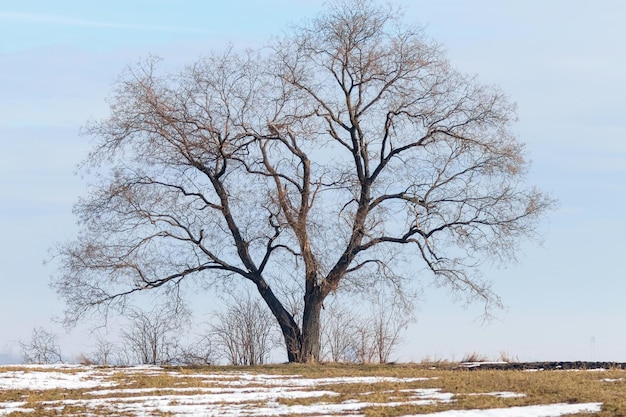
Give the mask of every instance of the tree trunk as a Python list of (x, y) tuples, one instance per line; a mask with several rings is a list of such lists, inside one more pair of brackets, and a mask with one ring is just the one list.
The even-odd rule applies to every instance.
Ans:
[(280, 301), (275, 295), (271, 289), (263, 279), (259, 279), (257, 283), (257, 289), (278, 322), (284, 338), (289, 363), (302, 362), (302, 335), (298, 326), (292, 315), (285, 309)]
[(320, 352), (321, 348), (320, 341), (320, 330), (321, 326), (320, 319), (322, 304), (323, 299), (318, 287), (313, 292), (305, 295), (305, 303), (302, 326), (302, 331), (301, 362), (308, 363), (318, 362), (320, 359)]
[(259, 292), (278, 322), (282, 332), (288, 357), (289, 363), (313, 363), (319, 361), (321, 348), (320, 337), (321, 324), (320, 320), (322, 304), (324, 299), (320, 287), (314, 285), (305, 295), (305, 303), (301, 330), (291, 314), (285, 309), (280, 301), (275, 295), (271, 289), (263, 279), (259, 278), (256, 284)]

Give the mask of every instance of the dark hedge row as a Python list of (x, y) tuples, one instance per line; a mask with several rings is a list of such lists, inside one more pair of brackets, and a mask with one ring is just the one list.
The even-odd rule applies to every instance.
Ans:
[(508, 370), (570, 370), (615, 369), (626, 369), (626, 363), (612, 362), (598, 362), (576, 361), (570, 362), (522, 362), (500, 363), (481, 363), (461, 364), (458, 368), (465, 368), (470, 370), (481, 369)]

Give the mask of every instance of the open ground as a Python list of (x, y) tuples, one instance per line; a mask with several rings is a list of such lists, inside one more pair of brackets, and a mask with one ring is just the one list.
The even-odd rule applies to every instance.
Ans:
[(0, 367), (0, 416), (328, 416), (405, 416), (428, 415), (440, 417), (501, 416), (607, 416), (626, 415), (626, 370), (616, 368), (566, 370), (524, 369), (513, 370), (470, 368), (457, 363), (365, 366), (347, 365), (273, 365), (258, 367), (129, 367), (123, 368), (70, 365), (26, 366), (21, 365)]

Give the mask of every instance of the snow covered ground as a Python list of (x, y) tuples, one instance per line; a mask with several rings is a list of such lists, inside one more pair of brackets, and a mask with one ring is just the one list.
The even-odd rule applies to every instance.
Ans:
[[(443, 392), (439, 388), (399, 389), (390, 392), (395, 396), (392, 402), (361, 401), (354, 399), (336, 402), (330, 402), (341, 395), (332, 388), (347, 384), (369, 384), (388, 383), (397, 387), (418, 381), (429, 382), (428, 378), (358, 377), (305, 378), (307, 377), (258, 374), (243, 372), (223, 372), (190, 374), (153, 367), (107, 368), (60, 366), (12, 367), (0, 368), (0, 417), (15, 412), (29, 413), (36, 417), (38, 410), (64, 411), (73, 410), (69, 415), (114, 415), (119, 414), (139, 416), (167, 415), (182, 416), (286, 416), (290, 415), (333, 416), (361, 416), (365, 407), (373, 406), (396, 407), (402, 405), (430, 405), (440, 403), (453, 403), (458, 394)], [(600, 412), (601, 403), (559, 404), (524, 406), (483, 410), (451, 410), (427, 415), (438, 417), (550, 417), (585, 412)], [(76, 390), (65, 398), (44, 399), (35, 404), (26, 398), (3, 401), (2, 393), (17, 392), (16, 396), (27, 397), (23, 392), (59, 390)], [(174, 382), (165, 387), (131, 388), (142, 378), (161, 375)], [(521, 398), (525, 393), (493, 392), (469, 395), (490, 395), (501, 398)]]

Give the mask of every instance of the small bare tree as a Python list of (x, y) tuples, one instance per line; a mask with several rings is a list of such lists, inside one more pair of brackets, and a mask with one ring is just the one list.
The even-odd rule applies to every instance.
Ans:
[(127, 351), (125, 356), (129, 356), (141, 364), (164, 364), (172, 362), (177, 356), (181, 331), (187, 323), (188, 313), (183, 313), (165, 308), (156, 308), (151, 311), (145, 311), (138, 309), (134, 309), (127, 313), (130, 322), (121, 333)]
[(257, 300), (253, 300), (248, 293), (244, 296), (234, 296), (232, 301), (228, 303), (225, 311), (216, 314), (216, 322), (212, 324), (210, 333), (215, 340), (223, 356), (233, 365), (254, 365), (266, 363), (273, 345), (272, 335), (275, 329), (274, 322), (270, 311)]
[(180, 345), (177, 350), (176, 358), (174, 362), (181, 365), (206, 366), (215, 364), (218, 354), (210, 335), (204, 335), (191, 343), (184, 345)]
[(30, 364), (43, 364), (62, 363), (61, 349), (57, 341), (57, 335), (47, 331), (41, 327), (33, 328), (31, 339), (29, 342), (19, 342), (24, 361)]
[(322, 336), (323, 355), (324, 359), (333, 362), (353, 362), (353, 357), (354, 345), (357, 338), (357, 329), (355, 326), (355, 321), (359, 320), (358, 315), (352, 310), (340, 304), (332, 303), (324, 312), (322, 326), (323, 331)]
[(94, 351), (89, 355), (88, 359), (95, 364), (104, 366), (108, 366), (114, 363), (114, 359), (118, 348), (114, 343), (106, 339), (101, 333), (96, 333), (95, 338)]
[(398, 346), (402, 340), (402, 333), (414, 319), (410, 308), (403, 308), (401, 303), (387, 302), (377, 299), (373, 304), (371, 316), (371, 325), (373, 341), (371, 345), (375, 353), (375, 357), (378, 363), (388, 363), (391, 354)]
[(354, 321), (354, 331), (355, 335), (350, 353), (351, 353), (352, 362), (362, 364), (373, 363), (376, 357), (375, 340), (372, 324), (361, 318)]
[(138, 363), (137, 356), (130, 346), (125, 345), (127, 344), (122, 344), (118, 350), (114, 354), (114, 362), (116, 366), (129, 366), (134, 365)]
[(358, 310), (345, 308), (343, 302), (333, 303), (325, 310), (323, 325), (324, 332), (322, 336), (325, 358), (333, 362), (376, 363), (387, 363), (391, 354), (398, 346), (401, 341), (402, 333), (413, 320), (413, 313), (411, 305), (402, 300), (392, 300), (380, 293), (376, 293), (363, 302)]

